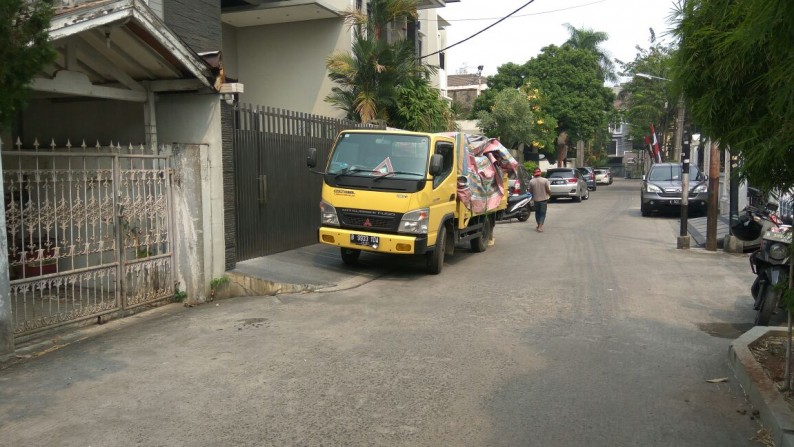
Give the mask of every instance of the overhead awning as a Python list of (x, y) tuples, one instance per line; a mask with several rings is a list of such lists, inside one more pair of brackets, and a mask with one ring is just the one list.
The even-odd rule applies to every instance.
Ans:
[(173, 91), (196, 90), (218, 91), (223, 81), (223, 70), (216, 53), (211, 64), (195, 52), (175, 34), (140, 0), (105, 0), (78, 4), (76, 7), (57, 10), (51, 22), (49, 33), (58, 53), (55, 63), (46, 69), (44, 75), (34, 79), (30, 88), (39, 95), (87, 96), (141, 102), (146, 101), (147, 90), (142, 83), (149, 83), (149, 91)]

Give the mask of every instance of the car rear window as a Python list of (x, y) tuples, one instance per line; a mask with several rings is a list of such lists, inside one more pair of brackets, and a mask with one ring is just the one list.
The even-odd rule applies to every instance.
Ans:
[(567, 178), (574, 177), (574, 175), (572, 171), (550, 171), (549, 176), (549, 178)]

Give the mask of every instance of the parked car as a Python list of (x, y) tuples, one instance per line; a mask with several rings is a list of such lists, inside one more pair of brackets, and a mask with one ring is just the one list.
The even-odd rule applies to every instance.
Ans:
[(611, 170), (608, 168), (595, 168), (595, 174), (596, 184), (602, 184), (611, 185), (613, 181)]
[(577, 168), (581, 174), (586, 183), (589, 190), (595, 191), (597, 187), (596, 181), (595, 172), (594, 168), (590, 167), (581, 167)]
[[(681, 165), (676, 163), (658, 163), (652, 165), (647, 175), (643, 177), (641, 193), (641, 212), (643, 216), (649, 216), (652, 212), (680, 211), (680, 203), (682, 188)], [(695, 165), (691, 165), (689, 178), (688, 213), (692, 215), (705, 213), (707, 206), (708, 184), (706, 178)]]
[(589, 199), (589, 189), (580, 171), (574, 168), (552, 168), (547, 171), (547, 177), (550, 182), (551, 200), (555, 200), (558, 198), (571, 198), (577, 202)]

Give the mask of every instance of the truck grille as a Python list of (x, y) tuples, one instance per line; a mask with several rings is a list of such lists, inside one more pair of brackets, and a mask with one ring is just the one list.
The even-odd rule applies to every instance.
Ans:
[(396, 232), (403, 214), (387, 212), (355, 209), (338, 209), (341, 222), (342, 228), (353, 228), (371, 231), (377, 230), (382, 231)]

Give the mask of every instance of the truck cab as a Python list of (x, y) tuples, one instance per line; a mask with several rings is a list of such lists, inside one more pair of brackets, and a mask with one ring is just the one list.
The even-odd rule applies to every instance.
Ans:
[[(367, 251), (402, 255), (425, 255), (430, 273), (440, 273), (445, 253), (453, 253), (456, 242), (480, 238), (483, 251), (487, 244), (494, 219), (476, 217), (458, 199), (459, 178), (458, 172), (462, 164), (460, 146), (454, 136), (440, 134), (382, 130), (349, 130), (340, 133), (330, 154), (323, 177), (320, 224), (317, 237), (320, 243), (339, 246), (343, 261), (348, 264), (356, 263), (362, 250)], [(311, 151), (306, 163), (313, 168), (316, 164), (316, 151)]]

